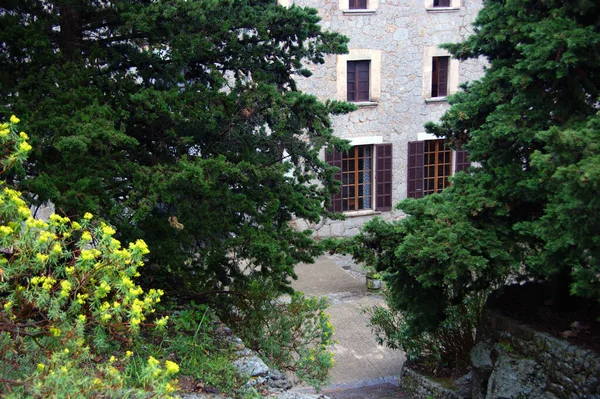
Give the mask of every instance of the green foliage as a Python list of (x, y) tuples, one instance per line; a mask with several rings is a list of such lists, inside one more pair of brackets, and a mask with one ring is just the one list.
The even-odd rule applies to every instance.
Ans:
[(291, 295), (290, 302), (283, 302), (278, 296), (276, 288), (266, 283), (252, 282), (242, 297), (230, 297), (230, 307), (221, 317), (227, 324), (235, 327), (237, 335), (244, 341), (246, 345), (260, 353), (262, 358), (268, 361), (282, 371), (293, 371), (301, 381), (305, 381), (318, 390), (327, 382), (328, 373), (334, 363), (333, 354), (327, 349), (334, 344), (333, 337), (334, 328), (329, 320), (329, 316), (324, 312), (328, 305), (327, 298), (308, 298), (298, 291)]
[(439, 327), (430, 332), (426, 331), (415, 334), (413, 328), (414, 321), (404, 316), (399, 312), (386, 306), (376, 306), (363, 310), (370, 317), (370, 324), (380, 345), (385, 345), (391, 348), (404, 350), (410, 360), (419, 360), (434, 374), (450, 370), (454, 372), (466, 370), (470, 367), (470, 359), (469, 354), (475, 343), (477, 324), (486, 298), (485, 294), (480, 296), (466, 298), (463, 303), (449, 307), (445, 318)]
[[(600, 201), (597, 194), (600, 182), (600, 117), (598, 113), (600, 96), (600, 4), (586, 0), (570, 1), (486, 0), (475, 24), (475, 33), (462, 43), (444, 45), (453, 55), (461, 60), (480, 57), (490, 61), (483, 78), (462, 86), (462, 91), (450, 98), (451, 107), (439, 122), (425, 125), (428, 131), (468, 150), (474, 167), (453, 177), (452, 186), (439, 195), (431, 195), (419, 200), (407, 199), (397, 206), (408, 216), (400, 221), (388, 223), (378, 220), (369, 223), (360, 235), (349, 241), (330, 244), (385, 272), (390, 294), (389, 303), (392, 309), (402, 313), (402, 346), (422, 334), (438, 334), (451, 319), (454, 308), (518, 276), (552, 280), (568, 276), (572, 294), (600, 299)], [(387, 319), (397, 324), (400, 316), (392, 312)], [(388, 339), (394, 340), (394, 330), (387, 327)]]
[[(147, 292), (133, 282), (148, 250), (144, 242), (139, 240), (125, 248), (113, 237), (115, 230), (105, 223), (96, 224), (88, 212), (79, 222), (53, 214), (48, 222), (32, 218), (29, 208), (18, 192), (3, 184), (0, 200), (0, 308), (0, 385), (5, 397), (104, 397), (108, 395), (123, 397), (144, 397), (151, 394), (166, 395), (175, 389), (171, 384), (179, 366), (167, 360), (163, 368), (157, 359), (133, 359), (131, 351), (121, 358), (109, 355), (115, 351), (124, 352), (132, 343), (160, 300), (161, 291), (152, 289)], [(18, 119), (13, 116), (10, 123), (0, 126), (0, 145), (4, 150), (0, 163), (6, 167), (22, 161), (31, 148), (27, 143), (27, 135), (17, 130)], [(121, 371), (133, 361), (137, 362), (140, 378), (134, 381)], [(167, 318), (154, 320), (154, 326), (165, 327)]]
[(318, 157), (322, 149), (343, 145), (333, 134), (329, 116), (354, 110), (353, 105), (331, 101), (324, 103), (297, 90), (294, 78), (311, 75), (306, 65), (323, 62), (325, 55), (346, 52), (347, 38), (321, 30), (316, 9), (277, 6), (273, 0), (168, 0), (157, 2), (120, 0), (105, 2), (81, 0), (49, 1), (26, 0), (5, 2), (0, 6), (1, 42), (0, 100), (28, 120), (34, 151), (26, 170), (12, 178), (38, 202), (50, 200), (70, 218), (88, 211), (101, 215), (116, 227), (122, 240), (142, 237), (152, 249), (149, 262), (155, 266), (153, 283), (170, 284), (178, 290), (198, 291), (257, 277), (271, 276), (280, 290), (289, 289), (289, 277), (294, 277), (293, 264), (310, 260), (320, 251), (308, 232), (296, 231), (289, 223), (295, 218), (319, 221), (335, 186), (332, 169)]

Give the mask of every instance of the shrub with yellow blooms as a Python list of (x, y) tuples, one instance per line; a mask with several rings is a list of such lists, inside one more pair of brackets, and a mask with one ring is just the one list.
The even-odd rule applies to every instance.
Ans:
[[(149, 250), (141, 239), (124, 247), (114, 236), (116, 232), (111, 226), (97, 221), (88, 212), (78, 221), (54, 214), (46, 221), (34, 219), (27, 204), (19, 192), (3, 184), (0, 189), (0, 391), (4, 397), (114, 397), (155, 395), (165, 397), (176, 388), (174, 376), (179, 370), (178, 364), (170, 361), (161, 362), (153, 358), (145, 360), (139, 372), (153, 376), (140, 385), (139, 378), (130, 378), (126, 371), (128, 363), (136, 360), (135, 353), (126, 350), (133, 347), (133, 341), (146, 324), (163, 329), (167, 323), (167, 318), (157, 319), (152, 314), (162, 294), (161, 290), (144, 290), (134, 282)], [(31, 148), (27, 134), (18, 130), (19, 119), (13, 115), (8, 122), (0, 125), (0, 173), (24, 161)], [(126, 353), (122, 358), (114, 357), (113, 353)]]

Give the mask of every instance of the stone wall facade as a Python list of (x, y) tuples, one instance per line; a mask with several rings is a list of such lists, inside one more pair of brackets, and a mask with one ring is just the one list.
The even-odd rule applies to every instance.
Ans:
[(483, 314), (478, 331), (478, 343), (471, 354), (473, 369), (472, 393), (474, 399), (518, 398), (545, 399), (600, 399), (600, 357), (592, 351), (583, 349), (544, 333), (538, 332), (514, 320), (487, 309)]
[[(392, 143), (393, 165), (392, 203), (394, 204), (407, 197), (407, 155), (409, 142), (436, 138), (426, 134), (423, 125), (429, 121), (436, 121), (448, 108), (447, 102), (442, 98), (431, 99), (429, 94), (431, 86), (431, 57), (448, 54), (437, 46), (443, 43), (464, 41), (472, 32), (472, 23), (481, 7), (482, 0), (452, 0), (451, 7), (433, 7), (433, 1), (413, 0), (399, 2), (395, 0), (368, 0), (368, 10), (359, 11), (347, 9), (348, 0), (280, 0), (280, 4), (294, 4), (318, 9), (322, 20), (321, 24), (324, 29), (341, 33), (349, 37), (349, 55), (340, 56), (328, 55), (324, 64), (309, 66), (314, 76), (298, 79), (299, 87), (306, 92), (314, 94), (322, 100), (331, 99), (345, 100), (346, 61), (366, 58), (371, 60), (371, 101), (357, 104), (360, 109), (347, 115), (334, 117), (334, 128), (337, 135), (358, 144)], [(300, 228), (312, 227), (318, 237), (337, 236), (352, 236), (358, 232), (362, 224), (376, 214), (388, 220), (401, 217), (398, 212), (377, 212), (373, 209), (346, 213), (346, 221), (327, 221), (315, 226), (297, 222)], [(459, 84), (479, 78), (483, 72), (483, 61), (473, 60), (462, 62), (451, 60), (449, 75), (449, 95), (457, 91)]]

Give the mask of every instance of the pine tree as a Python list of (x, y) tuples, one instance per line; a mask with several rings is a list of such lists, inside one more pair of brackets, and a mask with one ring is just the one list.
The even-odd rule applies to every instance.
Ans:
[(321, 31), (316, 9), (277, 6), (273, 0), (166, 0), (158, 2), (142, 0), (8, 0), (1, 7), (0, 97), (10, 112), (25, 119), (34, 149), (31, 160), (14, 180), (39, 203), (50, 199), (61, 213), (73, 217), (85, 210), (102, 216), (119, 229), (124, 240), (142, 236), (153, 251), (151, 263), (157, 266), (158, 276), (169, 276), (178, 288), (199, 289), (243, 282), (246, 277), (273, 278), (283, 290), (294, 275), (293, 264), (309, 260), (319, 251), (308, 232), (296, 231), (290, 223), (295, 217), (317, 222), (324, 214), (334, 183), (331, 168), (318, 158), (321, 149), (342, 144), (332, 134), (330, 115), (350, 111), (351, 105), (335, 102), (322, 102), (297, 90), (294, 79), (311, 75), (304, 65), (323, 62), (326, 55), (346, 52), (346, 37)]
[(390, 302), (394, 309), (401, 311), (409, 322), (409, 335), (434, 330), (449, 316), (449, 309), (478, 293), (499, 287), (518, 276), (565, 282), (573, 295), (600, 299), (600, 82), (600, 5), (594, 1), (578, 0), (572, 1), (486, 0), (475, 23), (475, 33), (463, 43), (446, 45), (453, 56), (462, 60), (481, 57), (489, 62), (483, 77), (462, 87), (462, 91), (450, 99), (451, 107), (439, 122), (425, 125), (428, 131), (468, 150), (474, 165), (467, 174), (459, 173), (444, 192), (417, 200), (408, 199), (398, 205), (409, 217), (401, 221), (390, 223), (376, 221), (367, 226), (361, 235), (341, 245), (361, 259), (375, 262), (380, 270), (385, 270), (391, 287)]

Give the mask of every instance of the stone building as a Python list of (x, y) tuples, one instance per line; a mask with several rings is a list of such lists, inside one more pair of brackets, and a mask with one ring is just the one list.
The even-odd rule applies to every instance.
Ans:
[(318, 237), (339, 236), (350, 236), (358, 233), (361, 225), (376, 214), (387, 220), (400, 217), (400, 212), (392, 210), (392, 206), (408, 196), (418, 197), (443, 189), (448, 183), (448, 177), (467, 165), (463, 152), (451, 152), (434, 136), (425, 133), (424, 123), (438, 119), (448, 108), (446, 96), (457, 92), (459, 84), (480, 77), (483, 72), (483, 62), (475, 60), (463, 62), (450, 58), (447, 51), (438, 47), (442, 43), (463, 41), (472, 31), (472, 24), (481, 6), (482, 0), (279, 0), (279, 4), (286, 6), (294, 5), (318, 8), (324, 29), (341, 33), (349, 37), (349, 55), (328, 55), (324, 65), (311, 65), (312, 77), (299, 80), (299, 87), (323, 100), (334, 99), (352, 101), (358, 106), (358, 110), (347, 115), (334, 117), (335, 134), (351, 141), (352, 149), (346, 154), (323, 154), (329, 162), (342, 168), (338, 177), (343, 183), (342, 192), (334, 198), (334, 211), (345, 213), (346, 221), (324, 221), (317, 225), (308, 226), (298, 221), (299, 227), (311, 227)]

